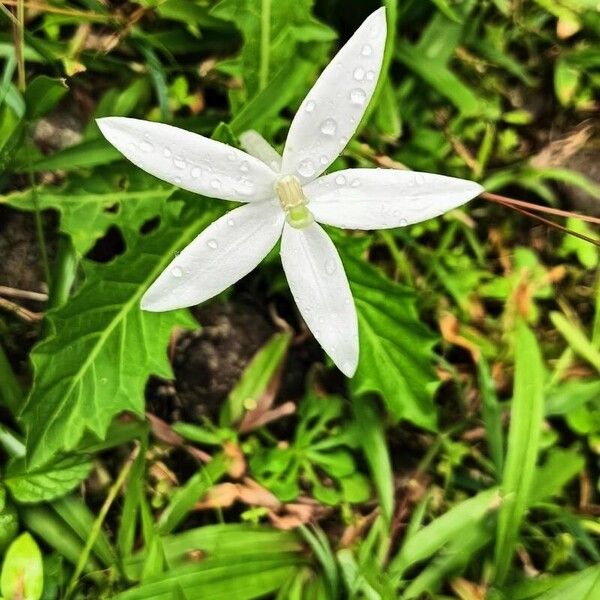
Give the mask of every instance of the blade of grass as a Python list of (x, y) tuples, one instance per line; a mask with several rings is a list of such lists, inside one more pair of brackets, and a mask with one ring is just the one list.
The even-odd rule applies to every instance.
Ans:
[(510, 569), (520, 527), (528, 506), (531, 487), (534, 478), (540, 442), (544, 403), (543, 391), (544, 375), (542, 359), (536, 338), (523, 321), (519, 320), (516, 327), (515, 352), (515, 377), (510, 426), (506, 459), (501, 489), (503, 500), (499, 515), (495, 551), (495, 582), (500, 585), (505, 581)]
[(570, 347), (575, 353), (588, 362), (600, 373), (600, 351), (591, 343), (583, 332), (575, 325), (571, 322), (561, 313), (555, 311), (550, 313), (550, 319), (556, 328), (566, 340)]
[(503, 466), (504, 444), (500, 406), (496, 395), (495, 384), (490, 372), (489, 367), (484, 357), (480, 354), (480, 358), (477, 364), (482, 403), (482, 412), (486, 433), (486, 437), (490, 455), (495, 466), (497, 479), (500, 480), (502, 476)]

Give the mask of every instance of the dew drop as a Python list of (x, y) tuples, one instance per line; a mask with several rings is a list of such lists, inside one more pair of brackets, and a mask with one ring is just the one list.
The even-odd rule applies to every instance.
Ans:
[(344, 302), (345, 305), (349, 305), (351, 304), (351, 300), (350, 298), (346, 298)]
[(348, 142), (348, 138), (344, 136), (342, 136), (339, 141), (341, 142), (339, 143), (345, 146)]
[(170, 157), (172, 153), (170, 149), (167, 147), (166, 146), (163, 150), (163, 155), (168, 158), (169, 157)]
[(234, 227), (235, 225), (235, 220), (231, 217), (227, 219), (227, 225), (230, 227)]
[(108, 378), (104, 377), (103, 376), (100, 380), (100, 382), (102, 385), (106, 385), (108, 382)]
[(336, 265), (335, 261), (330, 259), (325, 264), (325, 270), (328, 275), (333, 275), (336, 270)]
[(154, 146), (149, 142), (148, 141), (144, 141), (140, 144), (140, 148), (145, 152), (150, 152), (154, 150)]
[(340, 174), (335, 178), (335, 182), (338, 186), (342, 186), (346, 184), (346, 178), (345, 176)]
[(176, 168), (181, 169), (185, 168), (186, 164), (185, 160), (181, 157), (176, 155), (173, 158), (173, 164)]
[(403, 218), (399, 221), (399, 225), (402, 227), (404, 227), (408, 225), (408, 223), (407, 219)]
[(366, 73), (366, 79), (369, 81), (373, 81), (375, 78), (375, 72), (371, 70)]
[(315, 172), (315, 167), (313, 163), (310, 159), (305, 159), (300, 162), (297, 169), (300, 174), (304, 177), (311, 177)]
[(176, 185), (180, 185), (182, 181), (181, 177), (177, 176), (175, 177), (174, 178), (174, 182)]
[(217, 240), (213, 239), (211, 239), (207, 241), (207, 245), (209, 248), (214, 250), (218, 248), (218, 244)]
[(249, 170), (249, 166), (247, 162), (245, 161), (241, 163), (240, 168), (240, 169), (243, 173), (247, 173)]
[(316, 104), (314, 101), (310, 100), (306, 103), (305, 107), (305, 111), (310, 113), (313, 112), (316, 106)]
[(351, 182), (351, 187), (356, 188), (360, 186), (360, 180), (357, 178)]
[(359, 81), (363, 81), (363, 80), (365, 76), (365, 70), (359, 67), (354, 70), (353, 76), (355, 80)]
[(171, 273), (173, 277), (177, 278), (181, 278), (183, 275), (183, 271), (181, 268), (181, 267), (176, 266), (172, 269)]
[(320, 162), (322, 165), (326, 165), (329, 161), (328, 157), (324, 155), (323, 154), (320, 158)]
[(350, 97), (351, 103), (357, 106), (364, 106), (366, 99), (366, 95), (363, 89), (357, 88), (350, 92)]
[(227, 155), (227, 159), (232, 162), (236, 160), (236, 156), (234, 152), (233, 151), (229, 151)]
[(220, 180), (216, 179), (212, 179), (214, 180), (211, 180), (210, 185), (213, 189), (218, 190), (221, 188), (221, 184)]
[(364, 56), (371, 56), (373, 49), (371, 45), (367, 44), (366, 44), (362, 46), (361, 55)]
[(326, 118), (322, 123), (320, 127), (321, 133), (327, 136), (332, 136), (336, 133), (337, 129), (337, 124), (335, 120), (331, 118)]
[(201, 169), (198, 167), (193, 167), (191, 170), (191, 176), (194, 178), (199, 178), (201, 175)]

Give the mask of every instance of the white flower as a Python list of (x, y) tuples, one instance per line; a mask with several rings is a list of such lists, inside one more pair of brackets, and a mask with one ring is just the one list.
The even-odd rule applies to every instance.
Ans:
[(240, 138), (247, 153), (211, 139), (164, 124), (117, 117), (97, 121), (104, 136), (133, 163), (154, 176), (183, 188), (209, 197), (246, 202), (211, 224), (171, 262), (142, 298), (143, 310), (162, 311), (195, 305), (214, 297), (254, 269), (281, 238), (281, 258), (292, 294), (305, 321), (319, 343), (344, 374), (351, 378), (357, 367), (359, 351), (357, 315), (345, 271), (334, 244), (318, 223), (353, 229), (380, 229), (404, 226), (435, 217), (477, 196), (483, 189), (476, 183), (443, 176), (408, 171), (373, 169), (349, 169), (321, 176), (351, 139), (373, 93), (381, 68), (386, 32), (385, 9), (380, 9), (371, 14), (325, 69), (293, 118), (282, 157), (256, 132), (248, 132)]

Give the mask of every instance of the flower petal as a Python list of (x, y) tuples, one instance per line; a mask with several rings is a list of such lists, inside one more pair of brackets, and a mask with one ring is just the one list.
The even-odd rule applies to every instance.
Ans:
[(479, 184), (466, 180), (434, 174), (388, 169), (347, 169), (325, 176), (305, 186), (303, 190), (309, 201), (310, 211), (318, 222), (348, 229), (383, 229), (404, 226), (430, 219), (459, 206), (479, 195), (484, 190)]
[(184, 189), (207, 196), (226, 200), (247, 201), (263, 200), (273, 197), (276, 174), (261, 161), (235, 148), (188, 131), (165, 124), (122, 117), (110, 117), (97, 120), (99, 128), (108, 141), (133, 163), (150, 174)]
[(244, 205), (231, 211), (211, 224), (174, 259), (147, 291), (141, 301), (142, 309), (154, 312), (158, 312), (191, 306), (205, 301), (218, 294), (253, 270), (274, 246), (280, 236), (285, 216), (282, 210), (276, 205), (270, 202), (259, 202)]
[(356, 370), (359, 354), (357, 317), (354, 303), (343, 265), (334, 244), (322, 228), (316, 222), (303, 229), (294, 229), (286, 223), (283, 230), (281, 249), (282, 264), (292, 293), (302, 316), (315, 337), (340, 370), (348, 377), (352, 377)]
[(283, 154), (282, 173), (298, 176), (302, 182), (310, 181), (321, 173), (336, 159), (354, 133), (366, 109), (376, 85), (381, 67), (386, 36), (385, 8), (381, 8), (370, 15), (327, 66), (301, 105), (291, 124)]

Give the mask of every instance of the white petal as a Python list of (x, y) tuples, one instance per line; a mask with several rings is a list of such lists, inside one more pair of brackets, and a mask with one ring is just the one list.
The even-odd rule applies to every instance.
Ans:
[(283, 155), (282, 173), (298, 176), (302, 182), (311, 181), (326, 169), (342, 151), (354, 133), (366, 109), (376, 85), (381, 67), (386, 36), (385, 8), (381, 8), (369, 16), (361, 26), (327, 66), (301, 105), (291, 124)]
[(348, 229), (383, 229), (404, 226), (430, 219), (459, 206), (479, 195), (484, 190), (479, 184), (466, 180), (433, 174), (387, 169), (347, 169), (325, 176), (305, 186), (303, 190), (309, 201), (309, 208), (316, 220), (322, 223)]
[(258, 202), (244, 205), (231, 211), (210, 225), (176, 257), (151, 286), (142, 298), (141, 307), (145, 310), (158, 312), (196, 305), (215, 296), (253, 270), (273, 247), (280, 237), (285, 215), (278, 206), (270, 202)]
[(292, 293), (303, 318), (317, 340), (339, 369), (348, 377), (352, 377), (356, 370), (359, 354), (357, 317), (354, 303), (342, 262), (332, 241), (320, 226), (315, 223), (303, 229), (292, 228), (286, 222), (284, 226), (281, 245), (281, 255), (283, 266)]
[(122, 117), (110, 117), (97, 120), (98, 126), (108, 141), (133, 163), (150, 174), (184, 189), (206, 196), (228, 200), (250, 201), (267, 199), (273, 197), (276, 174), (261, 161), (235, 148), (194, 133), (165, 124)]

